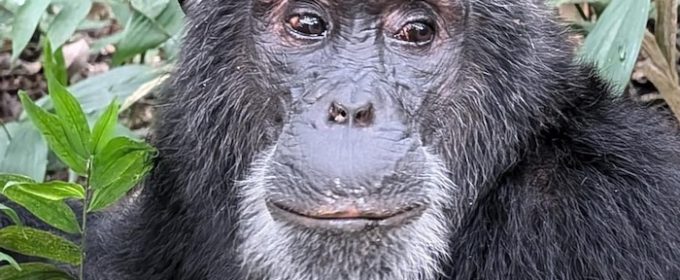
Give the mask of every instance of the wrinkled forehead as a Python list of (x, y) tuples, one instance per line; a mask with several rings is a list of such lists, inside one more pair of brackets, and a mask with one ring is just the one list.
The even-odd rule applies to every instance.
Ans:
[(256, 0), (256, 3), (278, 7), (280, 7), (300, 2), (306, 3), (315, 4), (340, 12), (340, 11), (349, 12), (362, 12), (379, 11), (391, 7), (407, 4), (423, 3), (442, 9), (460, 7), (465, 6), (465, 2), (469, 2), (469, 0)]

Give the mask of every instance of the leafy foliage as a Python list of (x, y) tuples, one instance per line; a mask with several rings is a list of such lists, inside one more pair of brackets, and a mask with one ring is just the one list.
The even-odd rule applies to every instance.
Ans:
[[(58, 77), (63, 71), (62, 59), (55, 59), (47, 50), (45, 69), (51, 100), (55, 113), (51, 113), (39, 106), (24, 93), (20, 95), (27, 116), (40, 131), (50, 149), (72, 170), (82, 177), (83, 185), (71, 182), (53, 181), (42, 183), (30, 177), (14, 174), (0, 174), (0, 194), (25, 209), (47, 224), (66, 233), (81, 235), (81, 243), (77, 244), (47, 231), (22, 226), (18, 216), (14, 210), (0, 203), (0, 211), (11, 218), (16, 225), (0, 228), (0, 248), (25, 255), (39, 257), (62, 263), (80, 266), (79, 279), (83, 278), (83, 264), (87, 215), (91, 212), (101, 210), (119, 200), (151, 170), (155, 149), (143, 142), (120, 136), (114, 137), (119, 107), (118, 102), (112, 101), (100, 118), (96, 120), (94, 126), (90, 127), (85, 112), (73, 94), (63, 85)], [(0, 261), (8, 262), (10, 266), (0, 267), (0, 272), (11, 273), (13, 279), (37, 279), (29, 277), (49, 276), (53, 279), (71, 279), (69, 275), (52, 266), (34, 263), (20, 266), (7, 253), (1, 253)], [(79, 222), (77, 216), (67, 202), (69, 200), (80, 201), (83, 211)], [(50, 50), (50, 46), (48, 42), (44, 48)]]

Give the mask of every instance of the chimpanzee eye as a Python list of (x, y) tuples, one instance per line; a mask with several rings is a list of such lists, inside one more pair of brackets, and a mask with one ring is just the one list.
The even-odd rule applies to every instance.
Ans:
[(424, 22), (417, 22), (410, 22), (403, 26), (398, 32), (394, 34), (394, 37), (399, 40), (406, 42), (413, 43), (420, 45), (430, 43), (434, 38), (435, 34), (435, 30), (431, 25)]
[(300, 35), (308, 37), (321, 37), (326, 36), (327, 26), (323, 19), (318, 16), (311, 14), (297, 14), (288, 18), (287, 23), (292, 30)]

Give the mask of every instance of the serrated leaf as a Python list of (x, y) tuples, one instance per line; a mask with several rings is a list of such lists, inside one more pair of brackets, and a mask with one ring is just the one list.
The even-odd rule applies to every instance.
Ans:
[(50, 264), (40, 263), (21, 263), (22, 270), (18, 271), (8, 266), (0, 267), (0, 275), (2, 275), (2, 280), (72, 280), (74, 279), (67, 273)]
[(44, 40), (43, 45), (43, 66), (45, 74), (50, 74), (54, 76), (62, 85), (66, 85), (68, 82), (68, 74), (63, 56), (63, 52), (61, 48), (57, 48), (57, 50), (53, 51), (51, 44), (49, 40)]
[(117, 46), (117, 50), (113, 58), (113, 64), (117, 65), (128, 59), (149, 49), (157, 47), (164, 42), (169, 39), (176, 33), (180, 31), (184, 20), (184, 14), (178, 1), (170, 1), (158, 16), (154, 18), (150, 18), (141, 12), (134, 10), (124, 32), (124, 37)]
[[(0, 264), (2, 264), (2, 262), (6, 262), (13, 268), (17, 271), (22, 271), (22, 269), (16, 261), (10, 256), (1, 252), (0, 253)], [(4, 275), (2, 273), (2, 267), (0, 267), (0, 275)]]
[(60, 118), (53, 114), (47, 112), (38, 106), (27, 96), (25, 92), (19, 92), (21, 102), (26, 112), (33, 123), (40, 131), (51, 149), (59, 158), (73, 170), (80, 174), (86, 174), (87, 159), (82, 156), (69, 140), (69, 134), (73, 135), (73, 132), (67, 134), (68, 125), (63, 122)]
[(154, 19), (168, 6), (169, 0), (130, 0), (131, 4), (134, 9), (140, 12), (149, 18)]
[(66, 135), (70, 145), (79, 156), (86, 159), (90, 157), (91, 135), (86, 117), (80, 105), (73, 95), (69, 93), (67, 89), (58, 82), (53, 74), (48, 71), (46, 72), (49, 94), (53, 102), (57, 116), (63, 121)]
[(13, 223), (20, 226), (23, 225), (19, 217), (16, 212), (12, 209), (5, 205), (0, 203), (0, 212), (2, 212), (8, 217), (12, 220)]
[(58, 181), (51, 181), (44, 183), (18, 183), (8, 184), (3, 188), (3, 192), (10, 188), (15, 188), (39, 198), (55, 201), (59, 201), (72, 198), (77, 199), (85, 199), (85, 191), (83, 187), (77, 184)]
[(20, 6), (15, 16), (12, 26), (12, 60), (17, 59), (32, 37), (37, 27), (42, 15), (50, 3), (50, 0), (30, 0), (24, 2), (24, 4)]
[(91, 151), (92, 154), (97, 154), (103, 149), (113, 136), (115, 131), (118, 118), (118, 112), (119, 106), (117, 101), (113, 100), (107, 108), (105, 112), (101, 115), (95, 124), (93, 128), (92, 139), (92, 145), (93, 149)]
[(119, 199), (123, 196), (147, 174), (152, 169), (152, 158), (155, 154), (155, 149), (147, 144), (142, 142), (137, 142), (125, 137), (118, 137), (112, 139), (105, 147), (100, 154), (95, 155), (92, 167), (92, 176), (90, 180), (92, 186), (94, 190), (93, 196), (87, 211), (96, 211), (105, 208)]
[(92, 6), (92, 0), (70, 0), (60, 11), (50, 25), (47, 31), (47, 36), (54, 46), (56, 48), (58, 48), (68, 40), (75, 31), (78, 26), (87, 16)]
[(4, 174), (0, 176), (0, 188), (2, 195), (23, 207), (34, 215), (39, 219), (56, 228), (69, 233), (76, 233), (80, 232), (80, 228), (73, 210), (63, 201), (53, 201), (44, 199), (37, 197), (18, 188), (10, 188), (4, 189), (7, 184), (28, 183), (36, 183), (32, 179), (22, 176), (8, 174)]
[(597, 24), (587, 37), (580, 54), (587, 59), (596, 63), (604, 77), (611, 81), (616, 89), (615, 94), (620, 95), (625, 87), (629, 82), (631, 74), (639, 53), (646, 28), (647, 18), (650, 7), (650, 1), (628, 0), (619, 0), (611, 3), (600, 17)]
[(48, 232), (31, 228), (14, 226), (0, 228), (0, 248), (2, 248), (25, 255), (45, 258), (73, 265), (79, 265), (81, 261), (81, 254), (79, 246), (63, 238)]

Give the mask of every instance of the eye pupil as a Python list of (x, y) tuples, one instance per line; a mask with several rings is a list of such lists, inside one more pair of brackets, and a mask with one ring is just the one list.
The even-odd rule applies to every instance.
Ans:
[(306, 14), (299, 15), (295, 15), (291, 16), (288, 20), (288, 24), (292, 30), (301, 35), (308, 37), (318, 37), (325, 36), (326, 30), (326, 25), (324, 21), (319, 17), (314, 15)]
[(419, 44), (425, 44), (430, 42), (434, 37), (434, 29), (429, 25), (425, 23), (419, 22), (413, 22), (407, 24), (403, 27), (395, 34), (395, 38), (402, 41)]

